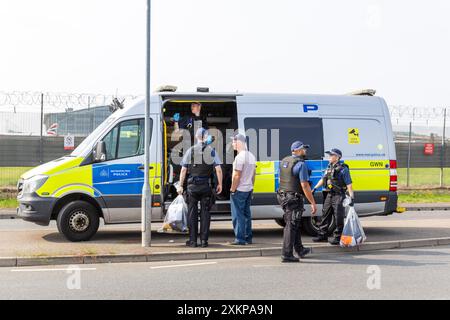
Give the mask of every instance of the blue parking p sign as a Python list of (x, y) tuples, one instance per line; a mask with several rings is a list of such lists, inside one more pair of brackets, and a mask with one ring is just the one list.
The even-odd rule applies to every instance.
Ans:
[(319, 111), (319, 106), (314, 104), (305, 104), (303, 105), (304, 113), (315, 112)]

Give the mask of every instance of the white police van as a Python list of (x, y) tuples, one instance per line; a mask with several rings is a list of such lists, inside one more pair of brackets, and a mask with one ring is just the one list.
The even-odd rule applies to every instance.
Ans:
[[(369, 90), (347, 95), (268, 94), (224, 93), (196, 92), (180, 93), (171, 88), (161, 90), (151, 97), (151, 142), (150, 151), (151, 165), (150, 180), (153, 197), (152, 221), (162, 221), (167, 207), (176, 196), (174, 185), (178, 179), (180, 165), (173, 160), (179, 152), (180, 139), (176, 137), (172, 117), (177, 113), (184, 115), (189, 113), (192, 102), (202, 102), (202, 113), (206, 116), (211, 135), (215, 137), (213, 145), (224, 162), (224, 193), (218, 196), (212, 210), (212, 220), (230, 220), (229, 189), (231, 180), (233, 152), (229, 138), (235, 130), (247, 132), (250, 148), (257, 158), (257, 171), (252, 208), (253, 219), (274, 219), (281, 225), (283, 213), (276, 200), (278, 184), (279, 161), (290, 153), (290, 146), (293, 141), (300, 140), (311, 146), (307, 161), (314, 185), (320, 179), (327, 166), (325, 151), (334, 148), (342, 149), (344, 162), (350, 167), (355, 193), (356, 209), (360, 216), (389, 215), (397, 210), (397, 171), (396, 154), (389, 111), (385, 101)], [(40, 166), (24, 174), (19, 181), (19, 214), (23, 219), (47, 226), (51, 220), (57, 220), (60, 232), (73, 241), (88, 240), (97, 230), (100, 217), (108, 224), (137, 223), (141, 220), (141, 193), (143, 184), (144, 146), (144, 100), (128, 102), (109, 117), (68, 156)], [(306, 206), (304, 227), (309, 234), (316, 233), (316, 218), (310, 218), (310, 207)], [(315, 196), (320, 212), (323, 196), (318, 191)]]

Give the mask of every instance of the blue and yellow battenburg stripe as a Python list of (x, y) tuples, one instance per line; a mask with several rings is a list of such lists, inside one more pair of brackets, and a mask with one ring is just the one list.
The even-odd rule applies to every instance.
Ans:
[[(277, 191), (279, 187), (280, 161), (276, 161), (270, 162), (257, 162), (256, 175), (254, 191), (256, 193), (273, 193)], [(317, 161), (307, 161), (308, 168), (311, 172), (311, 181), (314, 185), (321, 179), (322, 175), (328, 164), (328, 162), (319, 160)]]
[[(37, 192), (39, 196), (60, 198), (71, 193), (82, 192), (97, 197), (104, 195), (141, 195), (144, 176), (142, 171), (137, 169), (138, 164), (99, 164), (80, 166), (83, 159), (79, 158), (67, 158), (57, 164), (53, 164), (48, 170), (44, 170), (44, 174), (49, 175), (49, 179)], [(359, 191), (389, 191), (390, 179), (390, 173), (389, 160), (352, 160), (344, 162), (350, 167), (354, 190)], [(279, 185), (280, 161), (268, 161), (266, 162), (257, 162), (255, 185), (254, 193), (272, 193), (277, 192)], [(311, 174), (311, 181), (314, 186), (322, 177), (328, 165), (328, 161), (317, 160), (306, 162)], [(150, 172), (152, 193), (158, 196), (161, 192), (161, 164), (152, 163)]]
[[(345, 162), (350, 168), (350, 172), (352, 177), (354, 190), (359, 191), (389, 191), (390, 175), (389, 160), (351, 160)], [(267, 162), (257, 162), (255, 185), (254, 193), (273, 193), (277, 191), (279, 187), (280, 161), (269, 161)], [(323, 176), (328, 166), (328, 161), (322, 160), (311, 160), (306, 161), (308, 168), (311, 172), (311, 182), (313, 186), (317, 184)]]
[[(144, 181), (144, 171), (137, 169), (142, 165), (138, 164), (116, 164), (112, 165), (108, 164), (96, 164), (92, 166), (93, 174), (93, 188), (101, 195), (121, 195), (125, 194), (130, 195), (141, 195)], [(160, 194), (161, 174), (161, 166), (158, 164), (151, 164), (150, 175), (150, 185), (152, 189), (152, 194)]]
[[(56, 165), (52, 169), (45, 172), (49, 177), (45, 184), (36, 193), (42, 197), (50, 197), (61, 198), (68, 194), (81, 192), (95, 197), (99, 197), (105, 195), (140, 195), (142, 192), (142, 188), (144, 180), (144, 173), (138, 169), (139, 164), (97, 164), (80, 166), (83, 160), (82, 158), (77, 158), (69, 160), (62, 161)], [(154, 195), (160, 194), (161, 190), (161, 164), (151, 164), (150, 177), (150, 184)]]

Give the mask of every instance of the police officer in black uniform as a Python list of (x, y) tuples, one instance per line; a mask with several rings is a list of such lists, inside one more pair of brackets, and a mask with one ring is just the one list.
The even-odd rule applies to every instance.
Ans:
[(198, 227), (198, 219), (199, 215), (198, 208), (198, 203), (200, 202), (201, 211), (200, 215), (201, 221), (200, 235), (202, 247), (207, 247), (210, 227), (210, 209), (212, 193), (212, 178), (215, 170), (217, 177), (217, 186), (216, 191), (219, 195), (222, 191), (222, 177), (221, 162), (214, 149), (205, 142), (208, 140), (208, 131), (203, 128), (199, 128), (196, 134), (197, 143), (187, 151), (183, 158), (181, 165), (182, 167), (179, 184), (177, 191), (180, 196), (184, 191), (184, 183), (187, 176), (187, 185), (188, 219), (190, 238), (185, 244), (190, 247), (197, 247)]
[(305, 162), (306, 153), (309, 146), (304, 144), (300, 141), (295, 141), (291, 147), (292, 155), (283, 159), (280, 164), (280, 180), (278, 193), (277, 195), (278, 201), (284, 212), (284, 220), (286, 224), (284, 231), (284, 235), (282, 255), (282, 262), (300, 262), (293, 254), (294, 249), (300, 258), (303, 258), (310, 253), (310, 249), (303, 247), (300, 233), (302, 217), (304, 210), (304, 196), (311, 203), (313, 216), (317, 210), (316, 205), (309, 182), (309, 174), (307, 166)]
[(191, 136), (191, 146), (195, 143), (194, 139), (195, 135), (198, 129), (202, 128), (208, 130), (209, 128), (206, 117), (202, 113), (202, 104), (199, 102), (193, 102), (191, 105), (191, 113), (181, 118), (180, 114), (178, 112), (173, 116), (175, 131), (184, 130), (188, 130)]
[(315, 242), (324, 242), (328, 241), (328, 236), (330, 225), (332, 221), (333, 213), (336, 221), (336, 227), (333, 238), (329, 243), (333, 245), (339, 245), (344, 226), (345, 210), (343, 203), (347, 192), (351, 198), (350, 206), (354, 206), (354, 195), (349, 167), (345, 164), (341, 162), (342, 156), (342, 152), (338, 149), (333, 149), (325, 153), (329, 155), (329, 164), (324, 176), (318, 183), (313, 190), (313, 192), (323, 186), (324, 186), (324, 198), (323, 213), (321, 223), (319, 227), (319, 235), (312, 240)]

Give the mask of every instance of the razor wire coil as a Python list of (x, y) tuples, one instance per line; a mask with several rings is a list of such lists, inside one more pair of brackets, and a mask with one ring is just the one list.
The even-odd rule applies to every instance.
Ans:
[(75, 93), (53, 93), (47, 92), (43, 93), (39, 92), (24, 92), (18, 91), (8, 92), (0, 91), (0, 107), (12, 107), (16, 108), (25, 107), (40, 106), (42, 102), (45, 107), (62, 108), (87, 108), (97, 106), (105, 106), (111, 104), (114, 98), (118, 98), (120, 100), (132, 100), (143, 96), (130, 94), (124, 95), (103, 94)]
[(392, 120), (413, 121), (419, 120), (422, 121), (442, 121), (445, 115), (449, 119), (449, 109), (446, 113), (446, 107), (425, 107), (403, 106), (389, 106), (390, 113)]
[[(141, 95), (134, 95), (130, 94), (122, 95), (107, 94), (85, 93), (46, 92), (20, 91), (16, 91), (8, 92), (0, 91), (0, 107), (14, 107), (14, 108), (38, 106), (43, 102), (44, 107), (51, 107), (59, 109), (64, 108), (72, 108), (76, 109), (110, 105), (114, 98), (127, 101), (144, 97)], [(408, 120), (427, 120), (431, 121), (436, 120), (443, 120), (445, 107), (427, 107), (405, 106), (397, 105), (399, 106), (389, 106), (389, 110), (392, 120)], [(450, 117), (450, 112), (447, 112), (447, 117)]]

